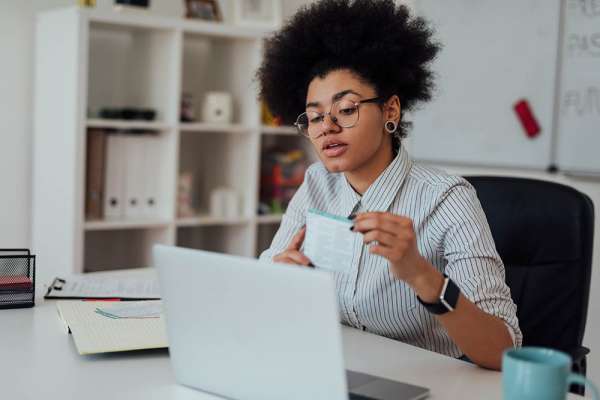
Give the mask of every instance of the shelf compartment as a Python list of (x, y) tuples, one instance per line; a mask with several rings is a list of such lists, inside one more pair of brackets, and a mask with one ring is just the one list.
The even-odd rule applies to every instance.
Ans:
[(155, 244), (171, 244), (169, 230), (168, 228), (153, 228), (149, 229), (105, 230), (87, 231), (84, 236), (85, 249), (84, 254), (84, 271), (88, 272), (129, 268), (145, 267), (151, 265), (151, 259), (152, 246)]
[(258, 89), (254, 74), (260, 63), (260, 41), (237, 40), (233, 38), (221, 38), (209, 37), (199, 34), (185, 33), (183, 37), (183, 64), (181, 88), (181, 92), (190, 97), (195, 121), (204, 122), (202, 113), (203, 105), (207, 92), (228, 92), (232, 99), (232, 118), (231, 123), (258, 127), (260, 111), (256, 99)]
[(172, 126), (164, 123), (153, 121), (129, 120), (106, 119), (98, 118), (92, 118), (87, 120), (86, 124), (87, 128), (100, 128), (105, 129), (128, 130), (136, 130), (159, 131), (168, 131), (173, 129)]
[(171, 221), (158, 219), (134, 219), (130, 220), (89, 220), (84, 223), (84, 229), (87, 231), (118, 230), (146, 229), (153, 228), (167, 228), (171, 223)]
[(244, 225), (185, 227), (181, 227), (177, 229), (177, 245), (179, 246), (209, 251), (242, 256), (252, 256), (254, 252), (250, 246), (252, 241), (248, 239), (253, 235), (254, 226), (249, 223)]
[(297, 128), (294, 126), (271, 126), (263, 125), (261, 128), (261, 133), (264, 135), (285, 135), (302, 136), (298, 132)]
[(153, 27), (144, 28), (95, 22), (93, 19), (89, 26), (88, 85), (88, 115), (95, 116), (104, 108), (135, 108), (152, 109), (156, 111), (155, 124), (176, 120), (176, 109), (172, 104), (177, 75), (176, 70), (177, 65), (176, 58), (179, 53), (179, 41), (176, 31), (160, 29)]
[(179, 227), (185, 227), (208, 226), (230, 226), (247, 224), (250, 222), (250, 218), (241, 217), (237, 218), (228, 218), (216, 217), (208, 215), (198, 215), (200, 216), (181, 218), (177, 219), (176, 224)]
[[(311, 143), (299, 134), (294, 136), (288, 135), (267, 135), (261, 137), (261, 157), (259, 193), (260, 203), (259, 208), (260, 212), (280, 213), (284, 210), (303, 180), (306, 168), (315, 161), (316, 156)], [(270, 221), (270, 217), (265, 220)]]
[(274, 237), (276, 233), (280, 226), (276, 224), (260, 224), (257, 228), (257, 236), (255, 252), (255, 256), (259, 257), (262, 252), (269, 248)]
[(258, 145), (255, 137), (251, 135), (199, 135), (189, 132), (183, 132), (180, 137), (180, 147), (179, 174), (191, 173), (193, 177), (192, 206), (198, 215), (211, 215), (210, 204), (212, 191), (221, 187), (228, 188), (234, 191), (238, 204), (236, 217), (252, 216), (255, 212), (252, 202), (256, 192), (254, 171), (250, 166), (256, 153)]
[(175, 173), (176, 136), (149, 131), (136, 133), (99, 128), (89, 128), (86, 152), (90, 160), (86, 162), (86, 178), (85, 185), (86, 217), (84, 228), (90, 230), (103, 230), (115, 228), (124, 229), (162, 225), (173, 221), (173, 199), (175, 187), (173, 180)]
[(282, 220), (283, 215), (281, 214), (269, 214), (265, 215), (258, 215), (256, 218), (256, 222), (259, 224), (266, 224), (264, 225), (273, 224), (280, 224)]
[(180, 131), (185, 132), (212, 133), (223, 133), (244, 134), (248, 134), (255, 130), (255, 129), (250, 126), (243, 125), (239, 124), (227, 124), (205, 123), (180, 123), (179, 127)]

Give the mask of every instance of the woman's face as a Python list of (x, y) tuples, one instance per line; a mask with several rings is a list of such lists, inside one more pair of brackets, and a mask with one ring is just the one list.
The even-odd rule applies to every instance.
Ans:
[[(353, 126), (348, 128), (337, 126), (327, 114), (322, 122), (315, 124), (310, 139), (319, 157), (329, 172), (350, 172), (358, 170), (371, 162), (385, 151), (392, 152), (390, 135), (384, 130), (385, 116), (379, 103), (363, 103), (358, 107), (359, 121)], [(310, 82), (307, 93), (306, 110), (321, 113), (329, 112), (333, 103), (340, 100), (348, 100), (355, 102), (376, 97), (375, 89), (370, 85), (363, 82), (350, 70), (344, 69), (330, 72), (323, 78), (316, 77)]]

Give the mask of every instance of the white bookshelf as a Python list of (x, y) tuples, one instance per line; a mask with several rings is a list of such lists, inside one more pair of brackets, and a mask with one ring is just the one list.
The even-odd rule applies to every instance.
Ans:
[(274, 214), (270, 215), (260, 215), (256, 217), (256, 222), (259, 224), (280, 224), (280, 223), (282, 219), (282, 215), (278, 214)]
[(226, 124), (204, 123), (182, 123), (179, 126), (180, 132), (217, 133), (250, 134), (257, 129), (253, 127), (248, 125), (236, 124)]
[[(149, 265), (153, 243), (172, 244), (253, 257), (267, 247), (281, 220), (281, 215), (257, 215), (259, 195), (261, 151), (281, 140), (284, 147), (297, 146), (305, 140), (296, 135), (293, 127), (266, 127), (261, 124), (255, 76), (262, 54), (262, 39), (270, 32), (260, 29), (242, 28), (215, 23), (154, 16), (146, 13), (132, 14), (71, 7), (41, 13), (36, 21), (36, 40), (32, 246), (39, 258), (53, 264), (52, 275)], [(161, 190), (156, 214), (151, 217), (92, 220), (85, 219), (86, 139), (90, 128), (113, 130), (150, 130), (160, 142), (160, 153), (157, 157), (158, 173), (152, 177)], [(234, 99), (234, 115), (232, 124), (179, 123), (180, 94), (189, 93), (193, 97), (196, 116), (200, 116), (203, 94), (213, 90), (228, 91)], [(177, 218), (176, 204), (178, 175), (184, 171), (192, 171), (197, 178), (198, 215), (186, 218)], [(210, 191), (221, 186), (234, 189), (240, 201), (240, 214), (232, 218), (222, 218), (209, 215)], [(102, 107), (119, 107), (134, 106), (156, 109), (158, 117), (152, 121), (109, 120), (87, 117)], [(51, 279), (41, 271), (41, 280)]]
[(85, 231), (115, 230), (139, 229), (158, 228), (168, 228), (172, 222), (168, 220), (152, 219), (133, 219), (129, 220), (89, 220), (84, 223), (84, 227)]
[(128, 130), (135, 130), (166, 131), (170, 131), (174, 130), (174, 126), (159, 122), (149, 121), (116, 120), (104, 119), (98, 119), (91, 118), (86, 121), (87, 128), (100, 128), (105, 129)]
[(261, 129), (263, 135), (287, 135), (296, 136), (298, 135), (297, 130), (294, 126), (279, 126), (275, 127), (267, 126), (263, 126)]
[(207, 214), (205, 215), (200, 215), (195, 217), (191, 217), (181, 218), (177, 219), (176, 224), (179, 227), (211, 226), (229, 226), (250, 224), (251, 220), (252, 219), (243, 217), (229, 218), (217, 217)]

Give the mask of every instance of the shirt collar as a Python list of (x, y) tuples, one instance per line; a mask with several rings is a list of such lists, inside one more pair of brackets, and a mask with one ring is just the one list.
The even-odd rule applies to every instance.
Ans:
[(361, 196), (355, 191), (347, 180), (344, 174), (341, 173), (341, 210), (341, 215), (346, 217), (350, 215), (354, 210), (356, 206), (361, 200)]
[(342, 173), (342, 186), (341, 211), (342, 215), (347, 216), (353, 211), (357, 203), (361, 201), (363, 211), (387, 211), (401, 188), (412, 167), (412, 162), (403, 146), (400, 147), (397, 155), (390, 164), (369, 187), (362, 197), (355, 191)]

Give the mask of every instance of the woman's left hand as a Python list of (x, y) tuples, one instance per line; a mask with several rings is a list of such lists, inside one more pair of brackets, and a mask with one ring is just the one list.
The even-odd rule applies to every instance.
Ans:
[(354, 220), (353, 231), (364, 233), (363, 241), (367, 244), (371, 243), (370, 252), (384, 257), (389, 261), (392, 274), (398, 279), (411, 283), (428, 270), (424, 265), (425, 259), (420, 255), (417, 245), (416, 236), (411, 219), (387, 212), (368, 212), (358, 214)]

